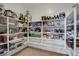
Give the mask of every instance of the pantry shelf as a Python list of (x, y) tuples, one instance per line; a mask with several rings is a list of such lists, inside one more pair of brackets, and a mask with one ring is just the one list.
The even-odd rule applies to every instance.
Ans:
[(28, 32), (17, 32), (19, 33), (14, 33), (8, 35), (12, 36), (20, 34), (26, 34)]
[(74, 24), (67, 24), (67, 26), (74, 26)]
[[(14, 17), (14, 18), (13, 17), (5, 16), (4, 15), (0, 15), (0, 19), (2, 20), (0, 21), (1, 23), (0, 23), (0, 28), (2, 29), (0, 31), (1, 33), (4, 33), (4, 34), (0, 34), (0, 51), (1, 49), (5, 49), (5, 48), (2, 48), (4, 45), (7, 47), (6, 50), (7, 50), (7, 52), (4, 51), (0, 52), (0, 56), (4, 55), (5, 56), (5, 55), (11, 55), (21, 50), (22, 49), (26, 47), (27, 47), (27, 44), (24, 43), (27, 43), (28, 37), (27, 37), (27, 34), (28, 32), (26, 31), (26, 29), (23, 29), (29, 27), (27, 26), (27, 22), (26, 21), (20, 20), (17, 17)], [(15, 48), (15, 49), (13, 49), (13, 52), (9, 50), (15, 47), (15, 46), (12, 46), (13, 44), (16, 43), (16, 46), (18, 46), (22, 44), (22, 46), (18, 48), (18, 47)], [(17, 41), (16, 39), (13, 39), (14, 37), (18, 37)], [(23, 23), (20, 25), (18, 26), (17, 26), (19, 23)], [(7, 41), (2, 43), (2, 41), (5, 41), (6, 40)], [(24, 23), (26, 23), (25, 26)], [(22, 38), (19, 38), (21, 36)], [(25, 44), (24, 46), (23, 44)], [(1, 52), (4, 52), (4, 53)], [(21, 26), (21, 25), (23, 25)], [(4, 32), (4, 31), (6, 31)], [(10, 52), (12, 52), (10, 53)], [(2, 40), (3, 39), (3, 40)], [(2, 54), (1, 53), (2, 53)]]
[(44, 22), (45, 21), (49, 21), (47, 22), (54, 21), (52, 22), (57, 21), (65, 21), (62, 19), (52, 19), (54, 20), (50, 19), (52, 20), (41, 20)]
[(0, 56), (6, 56), (8, 52), (9, 51), (4, 51), (4, 53), (0, 54)]
[[(79, 8), (78, 7), (79, 5), (75, 6), (72, 10), (72, 11), (69, 15), (66, 20), (66, 45), (67, 43), (66, 47), (72, 48), (70, 49), (72, 50), (68, 49), (70, 51), (70, 55), (79, 56), (79, 39), (78, 35), (79, 37), (78, 31), (79, 33), (79, 26), (78, 28), (79, 22), (78, 18), (79, 20)], [(71, 20), (70, 21), (70, 19), (71, 19)]]
[(7, 17), (3, 15), (0, 15), (0, 19), (1, 18), (7, 19)]
[[(31, 46), (36, 48), (40, 48), (40, 49), (48, 50), (49, 51), (59, 52), (59, 53), (67, 54), (70, 55), (71, 54), (71, 55), (78, 55), (79, 54), (79, 47), (78, 47), (79, 46), (79, 42), (77, 42), (79, 38), (78, 35), (79, 36), (79, 27), (78, 26), (79, 26), (79, 9), (76, 8), (72, 10), (72, 12), (68, 16), (66, 12), (68, 12), (68, 11), (65, 11), (64, 12), (61, 10), (61, 12), (60, 11), (56, 15), (51, 15), (50, 17), (48, 13), (46, 16), (41, 16), (41, 15), (36, 16), (37, 18), (34, 19), (34, 18), (33, 19), (29, 11), (28, 11), (26, 13), (24, 13), (25, 11), (23, 11), (24, 14), (21, 14), (21, 12), (18, 13), (13, 11), (12, 11), (12, 9), (7, 11), (6, 12), (6, 8), (4, 13), (2, 13), (2, 15), (0, 14), (0, 51), (2, 52), (0, 53), (0, 56), (4, 55), (3, 56), (9, 56), (15, 54), (17, 52), (21, 51), (22, 49), (26, 48), (27, 46)], [(37, 19), (38, 18), (38, 16), (40, 16), (41, 17), (41, 19)], [(75, 16), (78, 16), (78, 19), (77, 18), (75, 18)], [(69, 51), (69, 53), (66, 50), (68, 50)], [(69, 48), (72, 50), (69, 50)], [(35, 19), (37, 19), (36, 21)], [(39, 20), (38, 22), (37, 20)], [(1, 51), (1, 49), (3, 50)], [(34, 10), (31, 10), (34, 11)], [(76, 12), (76, 11), (78, 11)], [(66, 52), (64, 53), (64, 52)], [(71, 6), (71, 5), (70, 5)], [(18, 10), (17, 10), (18, 11)], [(35, 14), (34, 14), (35, 15)], [(44, 14), (45, 15), (45, 14)], [(4, 16), (5, 15), (5, 16)], [(44, 18), (43, 18), (44, 17)], [(76, 43), (77, 42), (77, 43)], [(77, 43), (78, 43), (78, 44)], [(27, 53), (27, 52), (26, 52)], [(72, 53), (71, 53), (72, 52)]]
[(24, 38), (19, 38), (8, 41), (10, 42), (17, 42), (24, 41), (28, 38), (26, 37), (22, 37)]
[(25, 44), (21, 46), (16, 48), (17, 49), (14, 49), (10, 51), (9, 51), (8, 55), (12, 55), (21, 50), (25, 48), (26, 46), (27, 48), (27, 44)]
[(6, 27), (7, 25), (0, 24), (0, 27)]
[(40, 36), (41, 32), (35, 32), (31, 31), (30, 34), (39, 34)]
[(0, 44), (0, 45), (7, 44), (7, 42), (2, 43), (1, 41)]
[(0, 36), (7, 36), (7, 34), (0, 34)]

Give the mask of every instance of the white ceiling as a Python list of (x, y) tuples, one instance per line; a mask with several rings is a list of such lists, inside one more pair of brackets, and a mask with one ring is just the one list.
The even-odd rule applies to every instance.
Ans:
[(71, 7), (75, 4), (73, 3), (3, 3), (9, 5), (13, 5), (13, 4), (17, 6), (18, 5), (19, 6), (23, 6), (21, 7), (28, 9), (26, 8), (30, 8), (33, 9), (38, 7), (39, 9), (39, 6), (43, 7), (48, 6), (52, 8), (56, 8), (54, 9), (58, 8), (65, 7)]
[(62, 11), (67, 10), (67, 8), (69, 8), (73, 6), (75, 4), (71, 3), (22, 3), (24, 4), (20, 4), (26, 9), (33, 10), (37, 11), (35, 9), (37, 9), (38, 11), (39, 7), (41, 11), (42, 8), (44, 8), (47, 9), (45, 8), (52, 9), (55, 13), (59, 10), (63, 10), (62, 9), (64, 10)]

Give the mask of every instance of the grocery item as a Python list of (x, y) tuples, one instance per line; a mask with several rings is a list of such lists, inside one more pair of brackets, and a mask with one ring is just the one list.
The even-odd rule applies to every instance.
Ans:
[(17, 16), (17, 14), (11, 10), (5, 10), (4, 13), (4, 15), (9, 17), (16, 18)]
[(66, 15), (65, 12), (60, 12), (59, 15), (60, 20), (61, 18), (65, 18)]
[(32, 21), (32, 17), (29, 11), (26, 11), (26, 15), (24, 17), (25, 21)]
[(66, 39), (66, 41), (67, 45), (73, 49), (74, 48), (73, 44), (74, 46), (74, 39), (73, 38), (70, 38)]
[(4, 49), (0, 48), (0, 54), (4, 53)]
[(7, 42), (7, 36), (0, 36), (0, 42)]
[(20, 20), (24, 20), (24, 17), (22, 13), (20, 13), (19, 21)]
[(5, 9), (4, 10), (4, 5), (2, 4), (0, 4), (0, 15), (2, 15), (3, 14)]

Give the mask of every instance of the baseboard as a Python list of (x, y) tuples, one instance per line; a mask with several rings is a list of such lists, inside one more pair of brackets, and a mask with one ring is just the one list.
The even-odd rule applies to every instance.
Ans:
[(36, 44), (35, 44), (31, 42), (29, 42), (28, 46), (31, 47), (40, 49), (52, 52), (60, 53), (61, 54), (68, 55), (67, 51), (63, 48), (57, 47), (51, 47), (39, 44), (40, 43)]

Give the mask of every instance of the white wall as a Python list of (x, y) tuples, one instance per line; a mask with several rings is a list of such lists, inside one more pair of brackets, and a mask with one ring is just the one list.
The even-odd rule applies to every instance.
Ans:
[(24, 4), (14, 3), (5, 3), (4, 6), (6, 10), (11, 10), (17, 13), (18, 14), (23, 13), (24, 14), (26, 10), (27, 9), (24, 9), (22, 5)]
[(18, 3), (20, 4), (14, 3), (16, 4), (10, 3), (12, 4), (4, 4), (6, 9), (10, 9), (18, 13), (22, 13), (25, 14), (26, 10), (29, 10), (32, 16), (32, 19), (33, 21), (37, 21), (41, 20), (41, 16), (50, 16), (48, 15), (52, 16), (58, 13), (63, 11), (67, 13), (71, 11), (72, 7), (74, 4), (68, 4), (70, 3), (64, 4), (65, 3), (61, 4), (62, 3), (58, 4), (52, 3), (46, 3), (48, 4), (44, 3), (45, 4), (37, 3), (38, 4), (30, 3), (24, 3), (26, 4), (22, 3)]
[(63, 11), (67, 13), (71, 11), (72, 7), (74, 4), (67, 4), (69, 3), (65, 4), (60, 4), (62, 3), (58, 4), (52, 4), (54, 3), (50, 4), (52, 3), (48, 4), (29, 4), (30, 8), (28, 9), (30, 10), (33, 17), (33, 21), (37, 21), (41, 20), (41, 16), (50, 16), (48, 15), (52, 16), (60, 12), (64, 12)]

